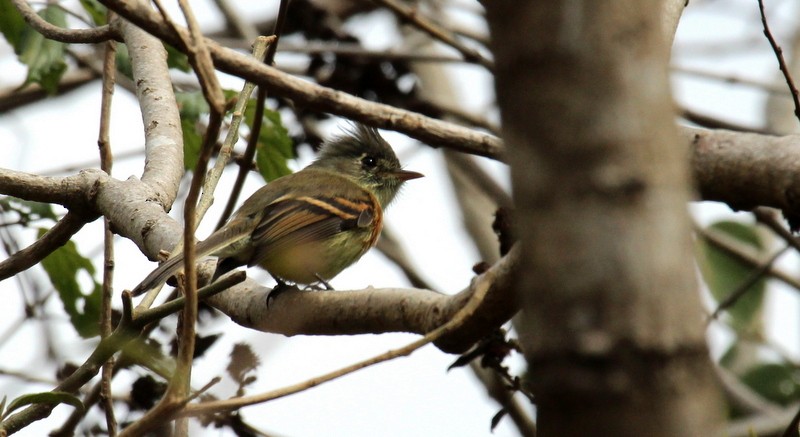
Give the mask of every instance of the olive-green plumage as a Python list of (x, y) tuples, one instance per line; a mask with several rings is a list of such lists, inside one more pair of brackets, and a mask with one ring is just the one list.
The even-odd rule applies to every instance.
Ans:
[[(324, 144), (316, 161), (299, 172), (276, 179), (258, 190), (245, 201), (228, 223), (196, 246), (197, 258), (211, 254), (219, 258), (215, 278), (241, 265), (262, 267), (279, 280), (307, 284), (330, 279), (355, 262), (375, 244), (382, 228), (383, 211), (391, 202), (405, 181), (423, 176), (419, 173), (402, 170), (396, 155), (374, 128), (357, 125), (350, 132)], [(135, 296), (161, 284), (183, 267), (183, 256), (179, 255), (167, 260), (140, 283), (133, 291)]]

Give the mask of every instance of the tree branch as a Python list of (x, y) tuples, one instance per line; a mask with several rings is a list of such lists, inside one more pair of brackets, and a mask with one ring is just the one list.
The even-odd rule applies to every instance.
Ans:
[(83, 43), (94, 44), (104, 42), (115, 38), (116, 34), (110, 26), (106, 25), (100, 26), (96, 28), (82, 29), (65, 29), (54, 25), (46, 21), (37, 14), (25, 0), (12, 0), (12, 2), (27, 23), (46, 38), (65, 43)]
[(182, 132), (178, 107), (174, 94), (171, 80), (166, 61), (167, 54), (161, 41), (124, 20), (119, 20), (122, 35), (130, 54), (133, 76), (145, 131), (145, 145), (146, 155), (145, 166), (141, 181), (152, 187), (155, 197), (165, 210), (169, 210), (176, 197), (180, 181), (184, 173)]
[[(229, 316), (240, 325), (257, 330), (288, 335), (330, 335), (397, 332), (427, 333), (453, 316), (479, 287), (489, 283), (490, 289), (474, 317), (455, 332), (439, 340), (435, 345), (444, 351), (454, 353), (463, 352), (489, 331), (508, 320), (517, 310), (517, 304), (512, 297), (510, 283), (520, 257), (518, 249), (514, 249), (485, 273), (475, 278), (470, 285), (456, 295), (446, 295), (420, 289), (369, 289), (353, 291), (307, 291), (290, 290), (283, 293), (266, 307), (266, 298), (270, 290), (249, 281), (242, 286), (230, 289), (210, 299), (209, 303)], [(209, 261), (207, 267), (209, 272), (213, 267)]]
[(719, 130), (710, 130), (682, 127), (680, 130), (683, 137), (690, 142), (693, 174), (702, 199), (724, 202), (737, 210), (749, 210), (759, 206), (768, 206), (780, 209), (789, 217), (800, 216), (800, 173), (796, 172), (800, 164), (800, 153), (797, 148), (800, 138), (796, 135), (789, 135), (781, 137)]
[(62, 246), (87, 223), (93, 221), (96, 216), (90, 218), (73, 212), (69, 212), (39, 239), (29, 246), (13, 254), (0, 263), (0, 281), (1, 281), (29, 268), (38, 263), (44, 258), (57, 249)]
[[(445, 147), (464, 152), (503, 160), (504, 148), (498, 138), (453, 124), (423, 116), (414, 112), (398, 109), (393, 106), (371, 102), (291, 76), (259, 62), (248, 56), (223, 47), (208, 39), (206, 43), (218, 69), (267, 87), (274, 94), (294, 100), (296, 104), (335, 114), (381, 128), (399, 131), (434, 147)], [(136, 3), (117, 0), (102, 0), (103, 4), (165, 41), (178, 46), (180, 40), (163, 21), (158, 14)], [(187, 32), (181, 27), (179, 32)]]

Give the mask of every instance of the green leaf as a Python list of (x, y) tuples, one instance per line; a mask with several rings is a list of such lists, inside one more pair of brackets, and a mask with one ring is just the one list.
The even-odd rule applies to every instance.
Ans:
[(33, 221), (44, 219), (50, 219), (57, 222), (58, 217), (53, 210), (51, 204), (29, 201), (9, 196), (4, 197), (0, 197), (0, 211), (8, 212), (12, 211), (19, 215), (19, 220), (23, 225)]
[[(15, 48), (20, 61), (28, 66), (28, 75), (24, 84), (37, 83), (41, 85), (44, 90), (51, 94), (56, 92), (61, 77), (67, 68), (64, 58), (65, 44), (47, 39), (31, 27), (24, 27), (19, 43)], [(59, 27), (66, 28), (66, 16), (63, 9), (55, 5), (49, 5), (38, 13), (44, 20)]]
[(116, 51), (116, 58), (115, 60), (117, 71), (127, 78), (132, 79), (133, 75), (132, 71), (132, 67), (130, 57), (127, 46), (124, 44), (117, 44)]
[[(287, 130), (282, 123), (280, 115), (277, 111), (265, 109), (260, 133), (256, 149), (256, 164), (259, 172), (267, 182), (291, 173), (286, 161), (295, 157), (293, 144)], [(245, 111), (245, 121), (252, 130), (255, 108), (255, 103), (250, 102)]]
[[(101, 285), (94, 280), (95, 268), (88, 259), (80, 255), (74, 242), (68, 241), (65, 245), (59, 248), (42, 260), (41, 264), (48, 275), (52, 284), (58, 292), (61, 300), (73, 326), (82, 337), (87, 338), (99, 335), (99, 328), (101, 297)], [(93, 288), (88, 294), (84, 294), (78, 281), (78, 275), (84, 270), (92, 279)], [(39, 238), (47, 231), (40, 229)]]
[(179, 110), (182, 119), (187, 119), (193, 122), (198, 120), (201, 115), (207, 115), (211, 110), (201, 91), (185, 91), (183, 92), (176, 92), (175, 95)]
[[(699, 258), (699, 264), (705, 280), (715, 300), (721, 302), (748, 280), (756, 269), (735, 258), (723, 251), (705, 242), (700, 242), (701, 254)], [(748, 331), (756, 327), (760, 323), (759, 316), (763, 307), (766, 280), (761, 278), (748, 288), (744, 295), (740, 297), (734, 305), (726, 310), (730, 317), (731, 326), (738, 331)], [(749, 225), (730, 221), (719, 221), (708, 228), (726, 235), (758, 250), (763, 251), (763, 244), (753, 225)]]
[(174, 68), (187, 73), (191, 71), (191, 66), (189, 62), (188, 57), (183, 53), (169, 44), (164, 44), (167, 52), (167, 63), (169, 68)]
[(27, 26), (22, 16), (14, 6), (10, 0), (0, 0), (0, 31), (11, 46), (14, 47), (15, 52), (18, 54), (20, 50), (19, 46), (23, 33), (27, 27)]
[(23, 395), (10, 402), (4, 416), (5, 418), (12, 412), (24, 406), (34, 404), (69, 404), (81, 412), (85, 410), (83, 403), (75, 396), (66, 392), (43, 392), (41, 393), (36, 393)]
[(103, 5), (96, 0), (79, 0), (84, 9), (91, 18), (94, 23), (99, 26), (107, 24), (107, 10), (104, 5)]
[(203, 139), (201, 134), (197, 128), (197, 123), (187, 119), (181, 119), (181, 124), (183, 135), (184, 163), (185, 170), (193, 170), (196, 166), (199, 159)]
[(745, 373), (740, 379), (756, 392), (768, 400), (786, 406), (796, 401), (800, 400), (800, 371), (790, 364), (782, 363), (771, 363), (754, 367)]

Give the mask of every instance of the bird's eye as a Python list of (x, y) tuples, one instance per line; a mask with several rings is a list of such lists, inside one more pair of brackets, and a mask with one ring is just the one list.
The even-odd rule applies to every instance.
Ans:
[(364, 168), (374, 168), (377, 164), (377, 160), (375, 157), (371, 156), (364, 156), (361, 161)]

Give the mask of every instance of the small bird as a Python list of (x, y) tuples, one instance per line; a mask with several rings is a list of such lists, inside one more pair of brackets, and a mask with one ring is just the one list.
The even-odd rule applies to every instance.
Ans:
[[(404, 170), (391, 147), (374, 128), (356, 124), (348, 132), (325, 143), (322, 147), (316, 160), (298, 172), (278, 178), (259, 189), (244, 202), (227, 224), (196, 245), (196, 257), (211, 255), (219, 257), (212, 281), (237, 267), (258, 265), (272, 275), (281, 287), (286, 281), (308, 285), (328, 281), (361, 258), (377, 241), (382, 229), (383, 213), (406, 181), (422, 177), (420, 173)], [(183, 255), (177, 255), (167, 260), (145, 278), (131, 293), (139, 295), (163, 283), (183, 267)]]

